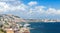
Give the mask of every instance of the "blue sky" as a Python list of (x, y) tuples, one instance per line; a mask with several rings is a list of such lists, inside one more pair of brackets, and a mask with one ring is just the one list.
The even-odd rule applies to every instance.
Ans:
[(0, 14), (11, 14), (19, 16), (24, 19), (60, 19), (60, 0), (0, 0)]
[[(29, 3), (31, 1), (35, 1), (39, 4), (38, 5), (42, 6), (41, 5), (48, 7), (52, 7), (58, 9), (60, 8), (59, 5), (60, 7), (60, 0), (29, 0), (25, 1), (27, 0), (22, 0), (24, 3), (25, 4)], [(57, 6), (57, 7), (56, 8), (56, 6)]]

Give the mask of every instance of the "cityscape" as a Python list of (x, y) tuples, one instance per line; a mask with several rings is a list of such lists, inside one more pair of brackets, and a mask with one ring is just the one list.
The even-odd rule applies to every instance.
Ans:
[(19, 25), (15, 22), (26, 22), (26, 21), (17, 16), (11, 15), (13, 14), (7, 14), (9, 15), (5, 14), (1, 14), (0, 17), (0, 31), (6, 33), (24, 33), (22, 32), (30, 33), (29, 28), (28, 29), (26, 25), (28, 24), (26, 24), (22, 26), (21, 24)]

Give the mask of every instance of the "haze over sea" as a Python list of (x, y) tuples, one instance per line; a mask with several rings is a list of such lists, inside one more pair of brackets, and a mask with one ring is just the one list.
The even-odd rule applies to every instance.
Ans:
[(35, 28), (33, 29), (31, 29), (30, 32), (33, 33), (60, 33), (60, 22), (47, 22), (49, 23), (43, 22), (31, 22), (29, 23), (31, 28)]

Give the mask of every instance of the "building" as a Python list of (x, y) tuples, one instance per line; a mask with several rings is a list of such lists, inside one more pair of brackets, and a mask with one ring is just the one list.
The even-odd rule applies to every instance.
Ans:
[(14, 30), (10, 28), (11, 29), (7, 29), (6, 32), (7, 33), (14, 33)]

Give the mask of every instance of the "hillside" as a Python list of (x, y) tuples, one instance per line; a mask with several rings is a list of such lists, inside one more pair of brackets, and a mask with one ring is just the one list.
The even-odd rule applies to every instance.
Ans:
[(0, 20), (1, 24), (3, 22), (26, 22), (26, 21), (19, 17), (11, 14), (0, 14)]

